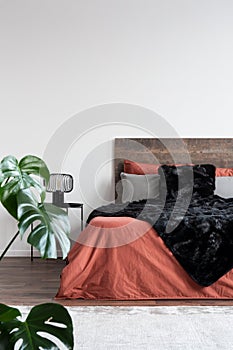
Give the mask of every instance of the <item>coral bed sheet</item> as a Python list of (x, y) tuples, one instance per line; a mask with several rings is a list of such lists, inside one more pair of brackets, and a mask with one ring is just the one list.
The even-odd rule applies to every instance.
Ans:
[(233, 269), (209, 287), (201, 287), (194, 282), (182, 268), (152, 227), (146, 222), (127, 217), (95, 217), (79, 237), (78, 241), (72, 248), (68, 256), (69, 264), (62, 270), (60, 287), (56, 299), (100, 299), (123, 300), (156, 299), (228, 299), (233, 298)]

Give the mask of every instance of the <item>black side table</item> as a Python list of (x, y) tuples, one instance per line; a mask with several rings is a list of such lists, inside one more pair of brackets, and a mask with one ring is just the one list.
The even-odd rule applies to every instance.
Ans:
[[(68, 213), (69, 208), (74, 209), (80, 209), (81, 226), (81, 230), (83, 230), (83, 216), (84, 218), (83, 211), (83, 203), (69, 202), (65, 202), (67, 203), (62, 203), (56, 204), (58, 207), (66, 209), (67, 213)], [(33, 261), (33, 247), (31, 244), (31, 261)], [(32, 223), (31, 228), (33, 228), (33, 224)]]

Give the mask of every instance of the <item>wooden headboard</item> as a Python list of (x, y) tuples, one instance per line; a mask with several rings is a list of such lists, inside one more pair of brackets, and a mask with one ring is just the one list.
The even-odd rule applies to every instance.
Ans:
[(187, 138), (183, 139), (173, 138), (163, 138), (159, 139), (155, 138), (115, 138), (115, 186), (120, 179), (120, 173), (123, 171), (124, 159), (145, 163), (174, 164), (174, 155), (177, 163), (187, 163), (189, 158), (193, 164), (213, 164), (217, 167), (233, 167), (233, 138)]

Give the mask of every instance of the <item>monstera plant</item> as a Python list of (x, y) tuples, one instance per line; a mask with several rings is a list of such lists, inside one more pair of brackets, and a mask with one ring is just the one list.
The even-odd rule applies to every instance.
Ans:
[[(42, 258), (57, 258), (56, 240), (60, 245), (64, 259), (70, 248), (70, 242), (69, 237), (70, 227), (68, 217), (66, 212), (52, 204), (45, 203), (45, 189), (50, 176), (49, 171), (44, 161), (36, 156), (28, 155), (23, 158), (19, 161), (13, 156), (6, 156), (0, 163), (0, 201), (6, 209), (18, 222), (18, 230), (2, 254), (0, 260), (2, 259), (11, 245), (18, 235), (22, 237), (28, 232), (27, 242), (39, 250)], [(51, 335), (59, 340), (65, 345), (67, 349), (73, 349), (73, 331), (72, 320), (67, 310), (61, 305), (54, 303), (47, 303), (33, 307), (25, 321), (20, 321), (21, 312), (17, 309), (0, 303), (0, 350), (9, 350), (14, 349), (16, 343), (17, 349), (27, 350), (44, 349), (60, 349), (54, 342), (54, 337), (51, 341)], [(49, 340), (46, 336), (45, 333), (50, 335)]]
[(70, 242), (69, 238), (70, 228), (68, 217), (66, 212), (53, 204), (45, 203), (45, 188), (49, 178), (49, 171), (44, 161), (36, 156), (27, 155), (19, 161), (13, 156), (7, 156), (3, 158), (0, 164), (0, 200), (2, 204), (6, 209), (18, 222), (18, 231), (6, 248), (0, 258), (1, 260), (11, 245), (19, 234), (22, 238), (26, 232), (29, 232), (27, 242), (39, 250), (42, 258), (57, 258), (56, 240), (62, 249), (63, 258), (65, 258), (70, 248)]
[(73, 329), (72, 320), (67, 310), (61, 305), (53, 303), (48, 303), (39, 305), (32, 308), (25, 321), (21, 321), (19, 318), (21, 315), (20, 311), (16, 308), (10, 307), (0, 303), (0, 350), (15, 350), (15, 344), (17, 349), (28, 350), (48, 349), (59, 350), (60, 348), (57, 344), (57, 339), (64, 344), (67, 349), (73, 349), (74, 344), (73, 335)]

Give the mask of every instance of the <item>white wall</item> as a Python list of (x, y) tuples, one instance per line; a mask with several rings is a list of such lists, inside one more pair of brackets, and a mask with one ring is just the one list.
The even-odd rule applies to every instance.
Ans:
[[(116, 102), (142, 106), (154, 111), (165, 118), (175, 128), (181, 137), (232, 137), (233, 93), (233, 47), (232, 43), (233, 27), (232, 17), (233, 11), (233, 2), (229, 0), (85, 0), (0, 0), (0, 110), (1, 124), (0, 157), (10, 154), (20, 157), (29, 153), (43, 156), (46, 149), (57, 128), (80, 112), (94, 106)], [(117, 136), (146, 136), (147, 133), (134, 127), (120, 128), (110, 125), (104, 129), (89, 134), (89, 141), (80, 140), (72, 145), (63, 164), (63, 170), (76, 173), (75, 162), (79, 163), (100, 140), (109, 140)], [(0, 212), (0, 227), (1, 231), (0, 250), (4, 247), (16, 228), (15, 223), (1, 207)], [(107, 180), (106, 173), (111, 177), (109, 170), (99, 173), (96, 188), (101, 191), (104, 183), (109, 188), (100, 195), (109, 199), (111, 180)], [(25, 243), (18, 240), (12, 248), (10, 254), (27, 254), (29, 250)], [(79, 199), (79, 190), (77, 189), (68, 197), (73, 200)], [(76, 232), (76, 215), (71, 213), (73, 232)], [(110, 155), (111, 147), (106, 146), (106, 158)], [(85, 145), (85, 150), (79, 147), (83, 141)]]

